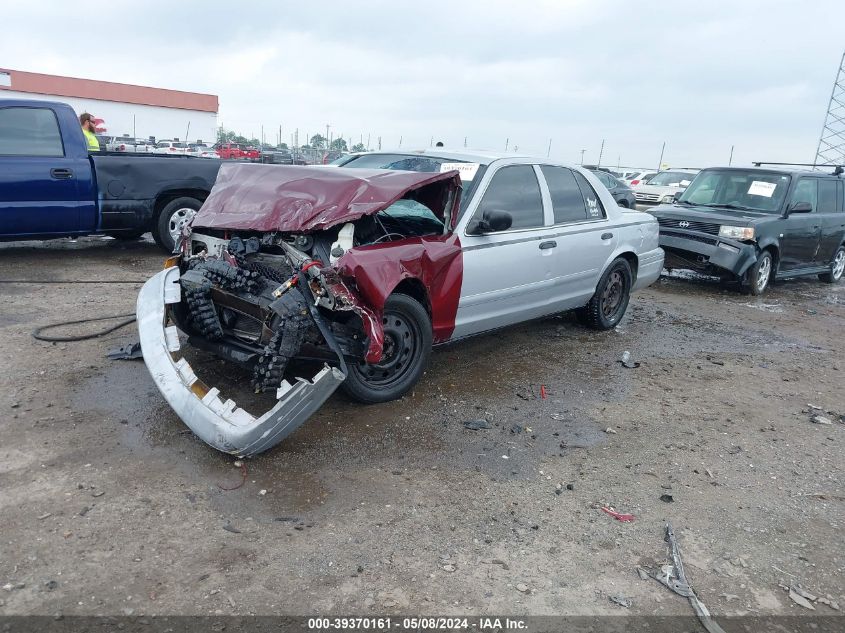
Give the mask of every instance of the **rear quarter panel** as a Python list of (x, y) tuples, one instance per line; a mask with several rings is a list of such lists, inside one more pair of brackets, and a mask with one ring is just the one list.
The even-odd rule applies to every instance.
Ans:
[(170, 192), (193, 192), (204, 200), (214, 184), (221, 160), (188, 157), (136, 154), (130, 154), (125, 156), (92, 156), (96, 176), (102, 217), (100, 230), (129, 229), (149, 226), (152, 219), (157, 198)]

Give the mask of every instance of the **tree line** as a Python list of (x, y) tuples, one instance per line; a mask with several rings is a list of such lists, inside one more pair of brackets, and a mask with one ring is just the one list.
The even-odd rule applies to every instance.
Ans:
[[(367, 151), (363, 143), (357, 143), (350, 148), (344, 138), (340, 137), (334, 139), (329, 143), (325, 137), (319, 134), (315, 134), (310, 138), (308, 143), (301, 145), (299, 149), (338, 151), (347, 151), (358, 152)], [(222, 127), (217, 130), (217, 143), (235, 143), (257, 147), (262, 145), (260, 140), (256, 138), (248, 138), (239, 134), (232, 130), (228, 130)], [(280, 149), (290, 150), (291, 149), (287, 143), (281, 143), (275, 146)]]

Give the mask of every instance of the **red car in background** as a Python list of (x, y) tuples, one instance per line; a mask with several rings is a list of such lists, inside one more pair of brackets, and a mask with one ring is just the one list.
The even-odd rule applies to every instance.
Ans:
[(260, 156), (259, 151), (255, 148), (250, 146), (246, 147), (238, 143), (218, 143), (214, 148), (221, 159), (232, 160), (241, 160), (258, 161)]

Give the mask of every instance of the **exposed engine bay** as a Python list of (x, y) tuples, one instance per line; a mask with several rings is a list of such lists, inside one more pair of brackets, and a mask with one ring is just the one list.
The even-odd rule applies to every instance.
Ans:
[[(340, 385), (361, 402), (384, 402), (404, 395), (422, 375), (433, 342), (447, 341), (452, 332), (460, 294), (462, 267), (460, 242), (452, 232), (460, 201), (460, 179), (457, 172), (423, 173), (382, 170), (351, 170), (233, 164), (221, 167), (214, 189), (182, 236), (175, 256), (167, 261), (165, 270), (150, 279), (139, 293), (137, 315), (144, 360), (157, 387), (186, 424), (207, 443), (230, 454), (249, 455), (269, 449), (300, 427)], [(178, 355), (182, 345), (179, 330), (188, 336), (188, 344), (248, 369), (255, 392), (275, 392), (277, 404), (258, 418), (199, 379), (187, 359)]]
[(291, 234), (276, 232), (253, 234), (242, 232), (226, 237), (231, 232), (205, 229), (203, 233), (187, 231), (182, 250), (180, 283), (185, 299), (173, 316), (182, 329), (192, 334), (191, 343), (253, 370), (253, 387), (258, 391), (277, 389), (288, 364), (293, 358), (339, 364), (338, 353), (354, 362), (365, 362), (368, 340), (363, 321), (378, 317), (354, 299), (353, 292), (325, 262), (333, 264), (351, 248), (405, 239), (409, 237), (442, 233), (444, 224), (410, 198), (400, 200), (385, 211), (312, 234)]

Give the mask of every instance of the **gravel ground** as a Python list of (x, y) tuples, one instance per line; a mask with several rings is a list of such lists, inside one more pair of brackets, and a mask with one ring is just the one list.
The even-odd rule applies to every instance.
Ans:
[[(794, 583), (845, 610), (845, 547), (844, 422), (845, 285), (830, 286), (812, 279), (778, 283), (762, 298), (747, 297), (719, 284), (672, 276), (635, 295), (622, 325), (607, 334), (587, 331), (563, 315), (435, 350), (428, 372), (411, 395), (390, 404), (363, 407), (338, 394), (284, 444), (245, 463), (244, 485), (240, 468), (193, 437), (158, 394), (141, 361), (107, 361), (105, 352), (136, 337), (130, 327), (94, 341), (53, 345), (31, 339), (32, 327), (50, 322), (133, 311), (139, 285), (2, 283), (0, 433), (0, 613), (7, 614), (600, 614), (691, 614), (689, 603), (652, 580), (639, 578), (636, 567), (658, 569), (669, 561), (662, 533), (667, 519), (674, 525), (690, 580), (713, 615), (826, 615), (844, 613), (818, 601), (813, 612), (792, 601), (783, 587)], [(93, 239), (0, 245), (2, 279), (143, 280), (160, 268), (163, 257), (152, 243)], [(237, 380), (243, 375), (211, 357), (194, 354), (191, 364), (256, 412), (269, 404)], [(601, 510), (602, 505), (636, 516), (633, 522), (619, 522)], [(629, 370), (616, 361), (626, 349), (641, 365)], [(490, 429), (466, 430), (464, 421), (488, 419)], [(813, 412), (827, 416), (831, 425), (811, 422)], [(611, 594), (630, 599), (629, 608), (610, 601)]]

